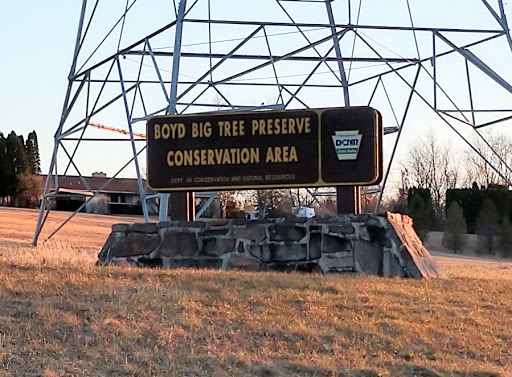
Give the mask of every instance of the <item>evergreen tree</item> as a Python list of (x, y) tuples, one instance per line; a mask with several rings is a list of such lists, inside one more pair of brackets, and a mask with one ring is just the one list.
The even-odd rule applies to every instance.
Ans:
[[(0, 131), (0, 197), (2, 204), (6, 198), (12, 204), (16, 205), (22, 191), (26, 197), (29, 193), (33, 196), (35, 196), (34, 184), (27, 185), (27, 182), (39, 182), (39, 177), (31, 175), (40, 173), (40, 159), (36, 131), (29, 133), (26, 144), (22, 135), (17, 135), (13, 130), (6, 138)], [(35, 202), (38, 198), (31, 198), (29, 202)]]
[(3, 134), (0, 131), (0, 199), (2, 199), (8, 195), (7, 186), (8, 188), (8, 174), (9, 168), (8, 170), (9, 163), (8, 165), (7, 150), (7, 141)]
[(11, 204), (14, 203), (19, 190), (19, 178), (21, 174), (26, 173), (29, 169), (25, 148), (22, 136), (17, 136), (13, 130), (6, 139), (6, 164), (7, 168), (6, 181), (6, 196), (11, 197)]
[(466, 221), (464, 217), (462, 208), (456, 201), (452, 201), (448, 209), (447, 219), (445, 225), (442, 243), (445, 247), (449, 248), (456, 253), (464, 247), (466, 243), (466, 237), (467, 230), (466, 225)]
[(408, 193), (408, 214), (413, 220), (413, 226), (420, 239), (424, 240), (427, 238), (430, 231), (434, 215), (434, 210), (430, 193), (428, 189), (423, 189), (411, 188)]
[(501, 230), (500, 245), (505, 256), (512, 256), (512, 226), (508, 215), (504, 215), (501, 224)]
[(476, 223), (478, 236), (482, 247), (487, 250), (491, 254), (496, 252), (497, 246), (497, 238), (499, 231), (499, 221), (498, 212), (493, 202), (487, 197), (484, 202), (479, 215)]
[(19, 136), (13, 131), (7, 136), (7, 151), (8, 161), (10, 165), (9, 169), (11, 173), (15, 175), (22, 174), (28, 171), (29, 169), (28, 161), (24, 145), (24, 140), (23, 136), (19, 135)]
[(35, 131), (31, 131), (28, 135), (25, 146), (30, 172), (33, 174), (40, 174), (41, 172), (40, 161), (40, 157), (38, 145), (37, 135)]

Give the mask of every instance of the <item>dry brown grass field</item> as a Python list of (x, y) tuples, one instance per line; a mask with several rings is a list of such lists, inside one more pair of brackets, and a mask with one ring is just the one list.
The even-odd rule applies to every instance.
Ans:
[[(431, 377), (444, 376), (471, 377), (512, 376), (512, 262), (437, 258), (449, 278), (434, 280), (422, 280), (273, 273), (259, 273), (187, 270), (170, 271), (113, 267), (94, 267), (96, 255), (110, 231), (110, 224), (134, 219), (80, 214), (53, 239), (36, 247), (30, 247), (37, 211), (0, 208), (0, 376), (340, 376), (365, 377), (384, 376)], [(51, 212), (42, 238), (68, 214)]]

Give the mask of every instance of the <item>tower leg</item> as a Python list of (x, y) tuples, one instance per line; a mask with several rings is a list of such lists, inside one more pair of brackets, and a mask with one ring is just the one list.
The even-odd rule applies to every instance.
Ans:
[[(166, 113), (169, 114), (176, 114), (176, 107), (178, 88), (178, 83), (181, 54), (181, 50), (183, 29), (183, 22), (185, 15), (187, 0), (180, 0), (176, 21), (176, 31), (174, 44), (171, 86), (168, 107)], [(188, 212), (188, 194), (184, 193), (175, 193), (171, 195), (167, 194), (161, 194), (159, 213), (159, 221), (163, 221), (167, 220), (168, 210), (168, 204), (170, 201), (171, 215), (171, 219), (189, 220)], [(195, 215), (195, 206), (194, 209), (194, 214), (190, 220), (193, 220), (193, 216)], [(189, 194), (193, 196), (193, 192)]]
[(55, 141), (54, 148), (48, 174), (46, 180), (36, 225), (33, 238), (32, 245), (37, 246), (38, 239), (47, 217), (51, 208), (47, 208), (48, 204), (48, 197), (52, 175), (54, 172), (56, 178), (54, 190), (58, 191), (57, 151), (59, 146), (59, 139), (61, 135), (66, 117), (73, 105), (70, 106), (71, 93), (73, 86), (73, 81), (71, 78), (75, 73), (81, 41), (87, 3), (87, 0), (83, 0), (81, 10), (73, 57), (73, 60), (68, 78), (68, 83), (59, 126), (55, 134), (54, 141)]

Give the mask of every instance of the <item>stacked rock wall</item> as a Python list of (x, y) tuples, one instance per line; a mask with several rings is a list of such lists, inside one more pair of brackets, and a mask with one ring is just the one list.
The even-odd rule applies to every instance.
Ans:
[[(398, 235), (392, 223), (401, 223), (392, 215), (342, 215), (334, 217), (295, 218), (255, 220), (220, 220), (183, 222), (175, 221), (152, 223), (117, 224), (112, 227), (112, 232), (98, 256), (98, 265), (121, 264), (167, 268), (200, 268), (292, 271), (331, 273), (357, 273), (373, 275), (418, 277), (427, 276), (442, 276), (439, 268), (426, 249), (421, 256), (411, 254), (403, 235)], [(412, 227), (404, 232), (406, 238)]]

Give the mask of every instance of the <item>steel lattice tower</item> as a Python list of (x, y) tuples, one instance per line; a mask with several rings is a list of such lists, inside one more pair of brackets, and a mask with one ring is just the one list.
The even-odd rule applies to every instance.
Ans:
[[(36, 244), (53, 202), (60, 189), (59, 174), (78, 174), (86, 189), (90, 188), (83, 173), (85, 164), (108, 161), (117, 166), (113, 178), (126, 171), (137, 177), (144, 217), (148, 221), (147, 200), (155, 196), (148, 195), (143, 178), (145, 121), (152, 115), (231, 110), (312, 108), (316, 107), (370, 105), (382, 112), (388, 136), (384, 179), (381, 189), (382, 196), (404, 127), (417, 127), (418, 118), (430, 117), (431, 121), (449, 128), (474, 150), (467, 132), (479, 134), (482, 127), (505, 123), (512, 119), (512, 41), (502, 0), (467, 0), (416, 2), (401, 0), (372, 3), (361, 0), (268, 0), (240, 2), (225, 0), (165, 0), (157, 1), (137, 0), (115, 1), (83, 0), (61, 118), (55, 134), (53, 152), (34, 238)], [(167, 195), (160, 195), (160, 219), (167, 219)], [(116, 135), (98, 129), (98, 124), (113, 126), (121, 131)], [(51, 233), (51, 238), (79, 209)], [(506, 166), (493, 167), (503, 175), (502, 169), (511, 170)]]

